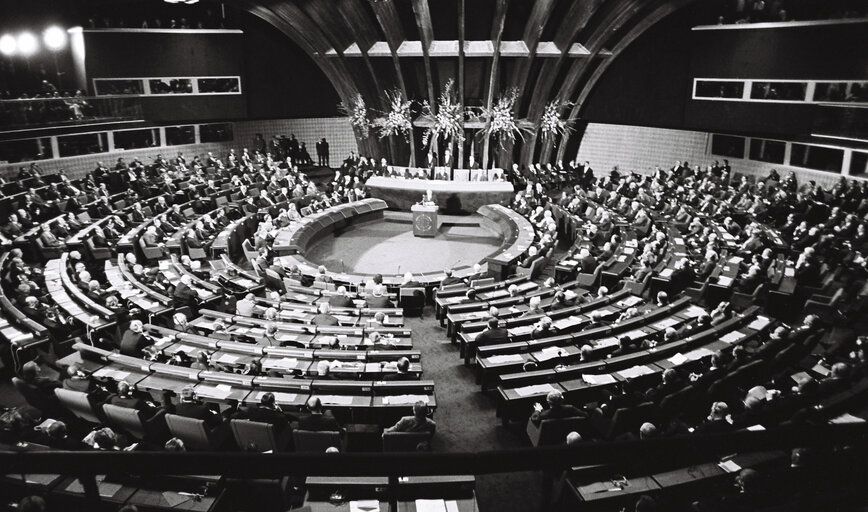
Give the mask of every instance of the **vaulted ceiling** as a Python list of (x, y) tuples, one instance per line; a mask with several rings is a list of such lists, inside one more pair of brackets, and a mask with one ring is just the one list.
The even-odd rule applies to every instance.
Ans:
[[(515, 115), (537, 127), (546, 105), (553, 100), (567, 104), (562, 115), (571, 119), (581, 119), (583, 105), (590, 92), (614, 59), (656, 22), (695, 0), (230, 0), (226, 3), (248, 11), (272, 24), (306, 51), (332, 82), (345, 104), (359, 92), (369, 107), (383, 112), (388, 109), (385, 91), (397, 89), (411, 100), (435, 102), (445, 84), (453, 78), (466, 106), (490, 106), (501, 93), (514, 88), (519, 94)], [(501, 152), (525, 163), (564, 157), (565, 143), (539, 142), (535, 130), (516, 146)], [(398, 164), (415, 159), (418, 142), (409, 145), (393, 137), (379, 141), (374, 135), (358, 143), (363, 154), (388, 157)], [(490, 149), (486, 145), (474, 151), (486, 161)], [(466, 162), (464, 147), (457, 151)]]

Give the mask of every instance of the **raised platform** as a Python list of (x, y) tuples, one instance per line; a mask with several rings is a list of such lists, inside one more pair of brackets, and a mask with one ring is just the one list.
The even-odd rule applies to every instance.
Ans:
[(454, 215), (464, 215), (476, 212), (481, 206), (489, 204), (508, 204), (514, 194), (514, 189), (511, 183), (499, 181), (487, 182), (456, 181), (390, 178), (376, 176), (369, 179), (366, 183), (372, 197), (384, 200), (390, 209), (409, 211), (411, 206), (419, 201), (430, 189), (433, 194), (433, 200), (440, 208), (441, 214)]

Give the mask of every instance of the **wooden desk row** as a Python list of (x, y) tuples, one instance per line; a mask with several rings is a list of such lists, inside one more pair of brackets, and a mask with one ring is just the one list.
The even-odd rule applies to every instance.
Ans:
[(488, 275), (498, 280), (503, 280), (510, 274), (509, 270), (528, 249), (536, 238), (536, 232), (532, 224), (524, 217), (510, 208), (497, 204), (491, 204), (480, 207), (477, 211), (483, 218), (483, 226), (501, 234), (503, 241), (501, 247), (494, 253), (485, 258), (488, 268)]
[(743, 316), (737, 316), (708, 330), (678, 341), (608, 359), (501, 377), (501, 384), (498, 388), (498, 414), (503, 420), (527, 418), (534, 402), (542, 400), (549, 391), (556, 390), (563, 392), (569, 402), (581, 404), (597, 399), (601, 390), (613, 388), (628, 379), (657, 379), (664, 370), (684, 365), (695, 365), (708, 360), (715, 352), (752, 339), (771, 325), (771, 320), (763, 316), (755, 317), (759, 308), (752, 308)]
[(314, 379), (296, 379), (266, 376), (252, 376), (218, 371), (200, 370), (154, 362), (110, 352), (77, 342), (74, 346), (77, 353), (60, 360), (60, 364), (80, 363), (94, 378), (127, 382), (136, 389), (151, 393), (158, 401), (166, 391), (179, 396), (184, 387), (193, 386), (197, 396), (207, 401), (227, 405), (237, 403), (241, 405), (257, 404), (265, 391), (274, 392), (278, 405), (290, 411), (302, 410), (310, 396), (317, 396), (327, 408), (356, 423), (378, 423), (382, 425), (395, 420), (398, 416), (408, 414), (415, 402), (424, 401), (433, 411), (437, 405), (433, 381), (421, 380), (394, 381)]

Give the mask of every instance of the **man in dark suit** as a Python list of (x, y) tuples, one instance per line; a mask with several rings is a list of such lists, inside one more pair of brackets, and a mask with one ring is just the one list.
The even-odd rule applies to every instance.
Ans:
[(506, 328), (499, 327), (499, 322), (497, 318), (492, 318), (488, 320), (488, 328), (476, 336), (475, 343), (478, 346), (482, 346), (491, 345), (509, 342), (509, 334)]
[(342, 432), (343, 430), (340, 424), (334, 417), (330, 411), (324, 411), (321, 400), (314, 396), (309, 399), (307, 403), (307, 407), (310, 413), (307, 417), (302, 417), (299, 421), (299, 430), (312, 431), (335, 431)]
[(711, 410), (705, 422), (696, 427), (694, 433), (717, 433), (732, 431), (732, 425), (726, 420), (729, 413), (728, 405), (724, 402), (714, 402), (711, 407)]
[(581, 267), (581, 272), (586, 273), (594, 273), (598, 264), (597, 260), (588, 250), (584, 248), (580, 251), (578, 261)]
[(397, 362), (397, 373), (388, 373), (382, 377), (382, 381), (396, 381), (415, 380), (417, 376), (409, 373), (410, 365), (410, 360), (406, 357), (401, 357)]
[(50, 447), (57, 450), (71, 451), (82, 450), (90, 448), (87, 444), (73, 438), (68, 437), (67, 428), (66, 424), (61, 421), (55, 421), (46, 428), (44, 439), (46, 444)]
[(329, 303), (320, 303), (318, 307), (318, 313), (312, 318), (310, 322), (312, 325), (331, 326), (335, 326), (339, 325), (338, 319), (330, 313), (331, 309)]
[(187, 386), (182, 389), (180, 402), (175, 408), (175, 414), (184, 417), (203, 420), (209, 428), (213, 428), (219, 425), (222, 421), (222, 417), (218, 412), (204, 404), (196, 397), (194, 390), (192, 386)]
[(350, 308), (354, 306), (353, 302), (349, 295), (345, 286), (341, 286), (337, 288), (337, 293), (329, 298), (328, 304), (332, 307), (343, 308)]
[(134, 357), (141, 357), (143, 349), (151, 344), (150, 340), (143, 334), (143, 325), (141, 321), (135, 320), (130, 323), (127, 330), (123, 335), (119, 346), (121, 354)]
[(540, 403), (534, 403), (534, 412), (531, 417), (531, 421), (538, 426), (542, 420), (549, 419), (580, 418), (587, 418), (588, 414), (584, 411), (566, 403), (561, 392), (555, 390), (548, 393), (546, 399), (549, 409), (544, 409)]
[(244, 419), (257, 422), (268, 423), (274, 426), (275, 431), (279, 432), (285, 429), (288, 424), (288, 418), (275, 402), (275, 395), (270, 392), (264, 392), (261, 397), (258, 406), (245, 408), (234, 415), (235, 418)]
[(453, 269), (448, 269), (444, 271), (446, 277), (440, 282), (440, 288), (442, 288), (454, 284), (461, 283), (463, 279), (453, 276)]
[(188, 275), (183, 275), (173, 294), (174, 304), (179, 307), (184, 306), (195, 307), (197, 295), (196, 291), (191, 288), (192, 278)]
[(385, 294), (385, 287), (381, 284), (379, 284), (374, 286), (372, 293), (365, 299), (365, 307), (375, 309), (390, 308), (395, 307)]

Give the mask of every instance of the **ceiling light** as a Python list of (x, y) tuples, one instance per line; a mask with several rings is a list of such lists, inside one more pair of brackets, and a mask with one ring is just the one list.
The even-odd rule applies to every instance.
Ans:
[(18, 50), (23, 56), (27, 57), (35, 53), (38, 48), (38, 40), (31, 32), (25, 32), (20, 34), (17, 40), (17, 44)]
[(0, 37), (0, 51), (3, 55), (10, 56), (14, 54), (17, 48), (17, 43), (15, 37), (9, 34), (7, 34)]
[(66, 44), (67, 39), (65, 31), (55, 25), (45, 30), (43, 37), (43, 41), (48, 48), (54, 51), (62, 49)]

